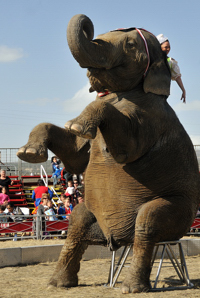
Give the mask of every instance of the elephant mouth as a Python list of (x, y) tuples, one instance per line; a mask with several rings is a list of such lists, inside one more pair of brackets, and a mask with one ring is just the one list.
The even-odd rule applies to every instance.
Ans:
[(103, 73), (105, 69), (103, 67), (102, 69), (98, 68), (94, 68), (90, 67), (87, 72), (87, 77), (88, 77), (92, 88), (90, 88), (90, 92), (95, 91), (99, 92), (103, 92), (109, 88), (109, 86), (106, 86), (105, 82), (104, 82), (100, 79), (104, 77)]

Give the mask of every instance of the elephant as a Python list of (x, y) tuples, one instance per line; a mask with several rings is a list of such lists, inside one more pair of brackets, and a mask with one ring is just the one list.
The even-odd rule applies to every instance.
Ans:
[(151, 259), (155, 243), (162, 241), (171, 241), (179, 239), (187, 233), (194, 219), (200, 200), (200, 181), (198, 164), (193, 144), (172, 108), (167, 101), (170, 91), (171, 76), (165, 53), (161, 51), (160, 45), (155, 36), (144, 29), (132, 28), (111, 31), (100, 35), (93, 39), (94, 29), (92, 21), (86, 15), (81, 14), (73, 16), (69, 23), (67, 29), (67, 38), (69, 47), (73, 56), (82, 68), (87, 68), (87, 75), (91, 85), (90, 92), (97, 92), (96, 99), (87, 106), (77, 118), (67, 121), (63, 128), (57, 126), (50, 123), (42, 123), (36, 126), (31, 132), (27, 144), (20, 148), (17, 154), (22, 160), (34, 163), (44, 162), (48, 159), (47, 148), (62, 160), (67, 170), (72, 173), (84, 173), (85, 191), (85, 202), (77, 205), (71, 213), (67, 238), (62, 250), (54, 273), (49, 282), (52, 286), (63, 287), (78, 286), (78, 275), (82, 256), (88, 245), (101, 245), (108, 246), (112, 252), (125, 245), (133, 244), (133, 256), (129, 271), (122, 285), (122, 293), (129, 293), (148, 292), (150, 288)]

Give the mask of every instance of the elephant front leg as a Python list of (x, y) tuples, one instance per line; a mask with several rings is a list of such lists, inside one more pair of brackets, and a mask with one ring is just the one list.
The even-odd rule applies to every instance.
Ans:
[(74, 173), (82, 173), (85, 169), (87, 165), (89, 158), (88, 151), (90, 147), (88, 140), (80, 138), (73, 134), (69, 132), (65, 129), (49, 123), (41, 123), (35, 127), (29, 135), (29, 139), (26, 145), (22, 146), (17, 153), (17, 156), (24, 161), (34, 163), (38, 163), (46, 161), (48, 157), (48, 149), (50, 150), (61, 159), (63, 163), (69, 172)]
[(66, 241), (62, 250), (54, 273), (49, 282), (49, 284), (54, 286), (57, 287), (74, 287), (78, 285), (78, 275), (77, 275), (80, 269), (80, 263), (82, 256), (86, 249), (88, 245), (84, 242), (78, 239), (73, 239), (76, 237), (70, 237), (68, 234)]
[(47, 148), (50, 137), (49, 138), (49, 133), (51, 126), (51, 124), (43, 123), (38, 125), (32, 130), (32, 131), (29, 136), (29, 139), (26, 145), (23, 146), (18, 150), (17, 155), (19, 158), (27, 162), (38, 163), (46, 161), (48, 157)]
[(78, 273), (80, 269), (80, 262), (84, 253), (87, 248), (88, 244), (98, 245), (97, 244), (104, 245), (108, 244), (99, 226), (96, 221), (96, 219), (92, 213), (87, 210), (84, 203), (81, 203), (76, 206), (71, 213), (67, 238), (60, 255), (55, 271), (48, 284), (59, 287), (73, 287), (78, 285)]
[(65, 128), (76, 135), (80, 136), (87, 139), (95, 139), (97, 132), (97, 128), (99, 128), (104, 139), (106, 143), (107, 149), (118, 163), (123, 163), (132, 161), (139, 156), (135, 156), (135, 150), (137, 150), (137, 145), (131, 134), (131, 135), (127, 132), (131, 131), (131, 126), (130, 119), (122, 113), (111, 104), (107, 102), (100, 100), (96, 100), (88, 105), (80, 115), (76, 118), (69, 121), (65, 124)]

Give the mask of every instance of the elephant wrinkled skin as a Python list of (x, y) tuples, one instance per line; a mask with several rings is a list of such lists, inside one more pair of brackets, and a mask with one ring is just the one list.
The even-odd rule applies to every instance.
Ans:
[(121, 246), (133, 243), (133, 258), (129, 272), (122, 286), (122, 293), (147, 291), (151, 288), (149, 278), (151, 270), (150, 264), (154, 243), (161, 241), (179, 239), (188, 231), (194, 219), (200, 199), (200, 183), (197, 160), (191, 141), (173, 110), (166, 101), (170, 88), (170, 71), (164, 55), (156, 38), (149, 32), (141, 30), (147, 42), (150, 59), (150, 64), (146, 77), (144, 75), (148, 62), (148, 56), (143, 39), (135, 28), (105, 33), (93, 40), (93, 25), (89, 18), (83, 15), (76, 15), (70, 20), (67, 31), (68, 44), (73, 55), (81, 67), (88, 68), (88, 75), (91, 86), (90, 91), (104, 92), (105, 96), (101, 97), (97, 96), (96, 100), (90, 103), (78, 117), (66, 123), (64, 129), (48, 123), (42, 123), (35, 127), (31, 133), (27, 144), (18, 150), (18, 156), (22, 159), (29, 162), (41, 162), (47, 160), (47, 148), (56, 154), (63, 162), (67, 170), (73, 173), (85, 172), (85, 203), (76, 206), (71, 215), (68, 234), (66, 241), (58, 261), (57, 267), (50, 281), (52, 285), (69, 287), (78, 285), (78, 274), (81, 257), (89, 244), (95, 244), (108, 245), (111, 250), (115, 250)]

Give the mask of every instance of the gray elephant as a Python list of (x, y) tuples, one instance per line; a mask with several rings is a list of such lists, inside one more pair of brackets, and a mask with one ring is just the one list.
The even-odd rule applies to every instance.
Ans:
[(133, 28), (109, 32), (101, 35), (93, 40), (93, 23), (84, 15), (76, 15), (70, 20), (67, 31), (68, 42), (71, 52), (81, 66), (88, 69), (87, 73), (91, 86), (90, 91), (98, 91), (97, 99), (88, 105), (78, 117), (66, 123), (64, 129), (48, 123), (38, 124), (31, 133), (27, 144), (19, 149), (18, 156), (22, 159), (29, 162), (41, 162), (47, 160), (47, 148), (54, 152), (63, 162), (68, 171), (74, 173), (85, 172), (85, 204), (80, 204), (75, 207), (71, 215), (67, 239), (60, 255), (56, 269), (50, 281), (51, 285), (69, 287), (78, 285), (78, 273), (82, 256), (88, 244), (100, 244), (109, 246), (111, 250), (117, 250), (120, 246), (133, 243), (133, 257), (129, 272), (123, 283), (122, 288), (123, 293), (147, 291), (151, 288), (149, 279), (151, 270), (150, 263), (155, 242), (179, 239), (187, 232), (193, 222), (200, 199), (200, 182), (197, 159), (190, 139), (174, 112), (166, 100), (170, 90), (170, 71), (165, 57), (155, 36), (147, 31)]

